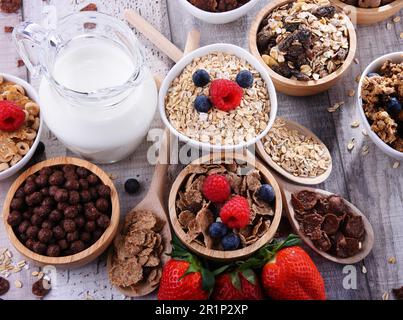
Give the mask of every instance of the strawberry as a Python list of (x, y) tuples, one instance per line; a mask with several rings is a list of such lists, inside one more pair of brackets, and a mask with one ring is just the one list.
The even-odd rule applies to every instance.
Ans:
[(207, 300), (215, 284), (215, 275), (220, 273), (225, 269), (220, 269), (214, 273), (205, 268), (197, 257), (188, 252), (182, 245), (176, 237), (173, 238), (173, 250), (171, 255), (172, 259), (165, 264), (160, 282), (158, 294), (158, 300)]
[(267, 295), (273, 299), (278, 300), (326, 300), (324, 281), (322, 277), (315, 265), (307, 253), (300, 247), (295, 245), (297, 242), (297, 237), (292, 235), (284, 242), (274, 246), (270, 245), (260, 250), (259, 254), (265, 263), (261, 275), (263, 287)]
[(262, 291), (256, 275), (252, 269), (240, 270), (238, 269), (230, 273), (226, 273), (219, 275), (216, 279), (216, 284), (212, 296), (213, 300), (262, 300), (263, 298)]

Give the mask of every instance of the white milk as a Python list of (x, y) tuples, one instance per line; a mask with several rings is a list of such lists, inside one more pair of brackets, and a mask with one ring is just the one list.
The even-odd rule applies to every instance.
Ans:
[[(74, 104), (63, 95), (58, 93), (44, 76), (39, 89), (42, 115), (49, 128), (66, 147), (90, 160), (101, 163), (109, 163), (118, 161), (130, 155), (140, 144), (146, 135), (154, 115), (157, 105), (157, 91), (155, 83), (149, 70), (143, 66), (141, 73), (141, 81), (123, 101), (117, 100), (117, 104), (107, 107), (104, 101), (99, 101), (99, 105), (82, 103)], [(91, 92), (125, 84), (133, 73), (136, 67), (126, 52), (111, 41), (98, 39), (81, 38), (72, 43), (56, 59), (53, 70), (53, 76), (56, 81), (65, 87), (78, 92)]]

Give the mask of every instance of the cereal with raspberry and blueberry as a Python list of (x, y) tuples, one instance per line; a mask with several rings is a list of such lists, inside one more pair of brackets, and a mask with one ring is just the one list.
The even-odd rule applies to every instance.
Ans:
[(0, 74), (0, 173), (17, 164), (29, 151), (33, 144), (40, 126), (40, 109), (39, 105), (30, 99), (27, 95), (23, 87), (15, 83), (6, 80)]
[[(274, 214), (274, 208), (276, 200), (276, 196), (272, 186), (264, 182), (260, 172), (237, 164), (233, 163), (223, 165), (217, 164), (191, 165), (186, 168), (188, 176), (184, 181), (183, 186), (178, 193), (176, 201), (176, 209), (178, 220), (186, 235), (186, 241), (193, 242), (210, 249), (225, 251), (231, 251), (244, 248), (255, 243), (269, 230)], [(245, 176), (241, 174), (249, 169)]]
[(268, 126), (271, 107), (269, 95), (266, 84), (259, 72), (252, 67), (248, 62), (231, 54), (216, 52), (193, 60), (172, 83), (165, 99), (165, 109), (168, 120), (177, 131), (193, 140), (218, 146), (223, 145), (236, 145), (249, 142), (264, 131)]

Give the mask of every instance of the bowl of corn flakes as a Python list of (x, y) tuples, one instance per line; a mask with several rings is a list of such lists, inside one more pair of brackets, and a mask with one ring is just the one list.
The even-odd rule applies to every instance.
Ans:
[(19, 171), (27, 164), (34, 154), (39, 143), (43, 125), (43, 121), (40, 115), (40, 108), (36, 101), (40, 100), (34, 88), (25, 81), (14, 76), (0, 73), (0, 181), (8, 178), (15, 174)]

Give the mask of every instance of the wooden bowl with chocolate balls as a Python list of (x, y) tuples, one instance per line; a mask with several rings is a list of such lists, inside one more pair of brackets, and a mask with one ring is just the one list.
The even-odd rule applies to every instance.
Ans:
[(381, 22), (391, 17), (399, 12), (403, 7), (403, 0), (329, 0), (333, 3), (343, 9), (350, 18), (352, 22), (361, 25), (369, 25)]
[(235, 261), (251, 255), (272, 240), (278, 228), (282, 213), (282, 200), (280, 188), (272, 174), (255, 158), (250, 155), (217, 153), (200, 158), (193, 162), (180, 172), (172, 187), (169, 198), (169, 215), (174, 232), (189, 250), (208, 259), (223, 262)]
[(265, 66), (278, 91), (293, 96), (310, 96), (326, 91), (338, 82), (353, 63), (357, 47), (357, 39), (354, 26), (348, 17), (340, 8), (325, 0), (307, 0), (303, 1), (287, 0), (274, 0), (265, 6), (258, 14), (252, 24), (249, 36), (249, 45), (251, 53)]
[(92, 261), (105, 251), (114, 239), (118, 228), (120, 215), (120, 206), (117, 192), (108, 175), (98, 167), (84, 160), (66, 157), (60, 157), (42, 162), (35, 165), (20, 175), (11, 187), (4, 202), (3, 213), (5, 228), (12, 243), (19, 252), (28, 259), (40, 265), (53, 265), (59, 267), (79, 267)]

